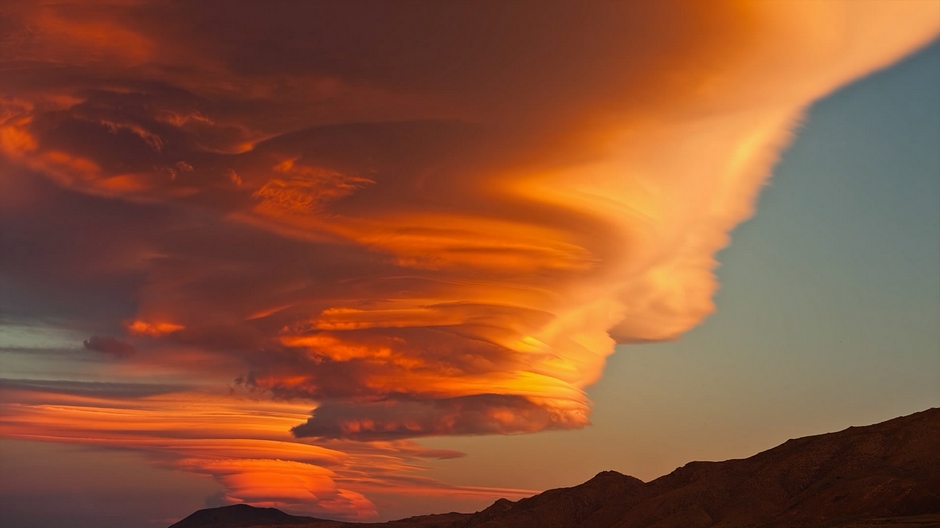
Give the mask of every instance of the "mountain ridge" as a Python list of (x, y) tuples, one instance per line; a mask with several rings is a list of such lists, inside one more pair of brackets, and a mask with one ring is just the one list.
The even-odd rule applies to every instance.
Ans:
[[(690, 462), (668, 474), (647, 482), (613, 471), (604, 471), (578, 486), (552, 489), (514, 502), (502, 498), (481, 512), (426, 515), (382, 523), (353, 523), (291, 516), (272, 508), (230, 507), (201, 510), (169, 528), (352, 528), (363, 527), (416, 528), (780, 528), (809, 527), (832, 528), (871, 528), (883, 526), (902, 526), (906, 528), (940, 527), (940, 409), (934, 408), (868, 426), (850, 427), (841, 431), (793, 439), (750, 457), (716, 462)], [(265, 511), (264, 515), (253, 513), (251, 519), (240, 515), (246, 508)]]

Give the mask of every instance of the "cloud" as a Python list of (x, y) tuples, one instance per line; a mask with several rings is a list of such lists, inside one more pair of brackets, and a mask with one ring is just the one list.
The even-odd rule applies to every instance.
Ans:
[(315, 410), (311, 419), (291, 430), (296, 437), (343, 438), (363, 441), (454, 434), (509, 434), (554, 429), (568, 429), (582, 426), (583, 422), (570, 423), (571, 415), (553, 411), (550, 407), (519, 397), (494, 394), (478, 395), (429, 401), (394, 401), (364, 404), (343, 403), (322, 405)]
[[(344, 450), (434, 435), (509, 434), (588, 426), (591, 406), (584, 389), (597, 381), (615, 344), (675, 339), (713, 312), (715, 255), (736, 225), (753, 214), (754, 200), (807, 104), (845, 83), (889, 63), (937, 36), (940, 15), (936, 3), (910, 1), (600, 3), (574, 9), (562, 2), (507, 6), (499, 2), (381, 5), (370, 3), (167, 3), (139, 0), (6, 4), (0, 7), (5, 54), (0, 59), (0, 222), (0, 293), (7, 318), (19, 322), (54, 321), (90, 337), (83, 346), (124, 359), (78, 375), (128, 383), (151, 377), (179, 380), (192, 388), (171, 401), (128, 398), (124, 411), (134, 419), (172, 411), (172, 436), (214, 439), (195, 417), (170, 407), (225, 389), (275, 401), (260, 414), (291, 406), (290, 420), (274, 420), (259, 429), (224, 424), (245, 443), (259, 441), (276, 425), (279, 441), (341, 443)], [(291, 450), (279, 459), (248, 452), (186, 461), (187, 470), (214, 475), (240, 500), (321, 503), (323, 512), (374, 513), (362, 499), (368, 487), (338, 486), (343, 474), (317, 470), (294, 491), (285, 487), (303, 460)], [(17, 410), (17, 435), (160, 450), (157, 440), (110, 435), (110, 418), (58, 436), (52, 424), (80, 424), (81, 401), (55, 415), (18, 387), (30, 404)], [(189, 458), (192, 445), (176, 444), (177, 461)], [(408, 473), (404, 463), (384, 483)], [(256, 420), (232, 411), (232, 420)]]
[(174, 392), (181, 388), (177, 385), (143, 384), (137, 383), (91, 382), (81, 381), (12, 379), (0, 378), (0, 390), (17, 391), (25, 391), (30, 393), (45, 392), (52, 394), (94, 398), (96, 397), (122, 399), (132, 399), (141, 398)]
[(92, 350), (121, 358), (129, 357), (136, 352), (136, 348), (132, 345), (119, 340), (113, 337), (93, 335), (88, 339), (82, 342), (85, 349)]
[(463, 455), (455, 451), (427, 449), (407, 440), (349, 444), (320, 445), (290, 436), (289, 427), (301, 423), (310, 410), (307, 403), (274, 402), (250, 398), (238, 393), (218, 394), (191, 392), (184, 387), (134, 383), (106, 383), (0, 379), (0, 415), (4, 422), (4, 437), (61, 442), (136, 450), (145, 453), (159, 466), (210, 476), (223, 485), (225, 492), (213, 499), (214, 503), (247, 503), (285, 508), (295, 512), (353, 520), (374, 519), (377, 507), (363, 494), (380, 488), (402, 494), (497, 498), (504, 495), (519, 497), (530, 495), (533, 491), (450, 485), (418, 474), (422, 471), (421, 461), (430, 458), (455, 458)]

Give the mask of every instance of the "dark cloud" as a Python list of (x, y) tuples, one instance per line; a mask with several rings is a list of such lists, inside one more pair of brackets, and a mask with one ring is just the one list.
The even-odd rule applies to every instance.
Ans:
[(103, 336), (93, 335), (88, 339), (83, 341), (83, 347), (88, 350), (92, 350), (120, 358), (126, 358), (136, 353), (136, 348), (130, 344), (109, 336)]
[(0, 183), (3, 187), (0, 212), (0, 303), (4, 320), (49, 320), (65, 326), (93, 332), (112, 332), (120, 330), (120, 320), (134, 314), (136, 292), (144, 282), (148, 256), (146, 237), (171, 225), (165, 206), (134, 204), (62, 189), (38, 174), (7, 164), (0, 155)]
[(317, 408), (309, 421), (292, 429), (296, 437), (345, 438), (362, 441), (387, 440), (420, 436), (488, 434), (510, 434), (555, 429), (567, 429), (584, 425), (570, 422), (570, 418), (560, 413), (556, 413), (523, 397), (493, 394), (480, 395), (424, 401), (388, 401), (362, 404), (348, 403), (327, 403)]
[(166, 394), (181, 391), (183, 387), (178, 385), (138, 383), (94, 382), (62, 380), (44, 380), (10, 379), (0, 378), (0, 390), (19, 391), (81, 396), (99, 398), (124, 399), (146, 398), (150, 396)]

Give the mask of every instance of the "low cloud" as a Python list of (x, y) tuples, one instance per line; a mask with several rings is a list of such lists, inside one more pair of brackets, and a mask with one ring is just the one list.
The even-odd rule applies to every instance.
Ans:
[(213, 505), (240, 503), (285, 508), (297, 513), (363, 521), (377, 516), (376, 505), (365, 495), (379, 489), (405, 495), (436, 495), (460, 500), (471, 497), (493, 500), (502, 496), (519, 497), (530, 495), (534, 491), (451, 485), (422, 475), (422, 460), (456, 458), (464, 455), (457, 451), (428, 449), (408, 440), (364, 442), (325, 441), (318, 444), (290, 436), (289, 427), (302, 423), (310, 410), (307, 403), (274, 402), (250, 398), (238, 393), (214, 394), (148, 384), (128, 384), (0, 379), (0, 417), (4, 422), (4, 437), (61, 442), (134, 450), (147, 454), (158, 466), (210, 476), (222, 485), (225, 491), (211, 498)]

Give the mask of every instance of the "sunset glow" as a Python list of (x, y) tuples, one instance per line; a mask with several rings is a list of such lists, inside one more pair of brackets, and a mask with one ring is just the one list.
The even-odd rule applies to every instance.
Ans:
[(415, 439), (580, 429), (590, 425), (592, 404), (585, 390), (599, 381), (615, 345), (677, 339), (714, 312), (716, 253), (728, 244), (731, 230), (754, 214), (755, 201), (809, 103), (925, 45), (940, 31), (940, 3), (928, 1), (619, 2), (578, 7), (556, 3), (239, 3), (98, 0), (75, 2), (3, 2), (0, 73), (0, 211), (56, 239), (26, 241), (52, 250), (11, 253), (4, 268), (17, 286), (4, 302), (1, 324), (58, 328), (79, 336), (56, 361), (62, 371), (4, 371), (0, 380), (0, 437), (134, 450), (158, 466), (210, 477), (225, 489), (225, 501), (286, 508), (295, 513), (370, 521), (382, 516), (374, 495), (520, 498), (537, 490), (455, 485), (427, 476), (428, 461), (461, 457), (458, 451), (426, 448)]

